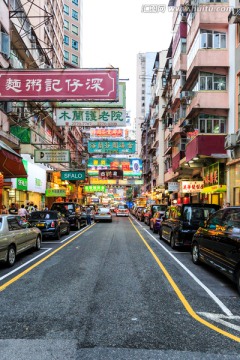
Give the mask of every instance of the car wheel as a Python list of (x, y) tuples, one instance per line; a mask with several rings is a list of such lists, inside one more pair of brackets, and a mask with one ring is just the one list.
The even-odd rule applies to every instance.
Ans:
[(240, 293), (240, 270), (238, 270), (236, 277), (237, 288), (239, 293)]
[(37, 236), (36, 243), (35, 247), (38, 252), (41, 248), (41, 237), (39, 236)]
[(173, 250), (175, 247), (175, 239), (173, 234), (171, 234), (170, 241), (170, 245)]
[(70, 233), (70, 226), (67, 227), (66, 235), (69, 235)]
[(81, 229), (81, 223), (78, 219), (77, 222), (77, 227), (76, 225), (78, 231), (79, 230)]
[(56, 240), (60, 240), (61, 235), (60, 230), (61, 229), (58, 229), (56, 235)]
[(197, 242), (194, 242), (192, 248), (192, 260), (194, 264), (198, 264), (200, 263), (199, 256), (199, 246)]
[(14, 265), (16, 258), (16, 250), (14, 246), (12, 245), (10, 245), (8, 249), (7, 258), (7, 264), (10, 268), (11, 267)]

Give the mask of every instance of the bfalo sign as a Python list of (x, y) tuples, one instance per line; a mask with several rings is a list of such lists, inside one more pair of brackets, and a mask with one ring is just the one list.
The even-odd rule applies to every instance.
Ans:
[(118, 101), (118, 69), (52, 69), (50, 70), (0, 70), (0, 95), (1, 101), (19, 100), (22, 101), (34, 100), (39, 101), (58, 101), (62, 100), (75, 101)]

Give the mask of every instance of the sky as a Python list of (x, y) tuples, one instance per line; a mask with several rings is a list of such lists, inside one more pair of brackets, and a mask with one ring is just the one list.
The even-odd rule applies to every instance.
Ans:
[[(135, 117), (136, 111), (136, 76), (137, 54), (140, 52), (155, 52), (168, 49), (172, 37), (171, 26), (171, 21), (172, 17), (167, 7), (168, 2), (165, 0), (159, 0), (154, 2), (150, 0), (83, 0), (83, 50), (82, 67), (87, 68), (104, 68), (112, 66), (119, 69), (119, 79), (126, 79), (127, 89), (126, 100), (127, 98), (127, 110), (131, 112), (131, 117)], [(156, 12), (150, 12), (150, 4), (157, 5)]]

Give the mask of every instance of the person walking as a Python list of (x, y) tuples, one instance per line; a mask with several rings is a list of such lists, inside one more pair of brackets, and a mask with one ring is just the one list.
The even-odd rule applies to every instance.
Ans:
[(5, 205), (2, 205), (2, 214), (8, 214), (8, 211)]
[(91, 211), (92, 209), (88, 206), (87, 205), (86, 212), (87, 225), (91, 225)]
[(18, 211), (18, 215), (25, 218), (26, 219), (28, 215), (28, 213), (26, 209), (25, 208), (24, 204), (23, 203)]

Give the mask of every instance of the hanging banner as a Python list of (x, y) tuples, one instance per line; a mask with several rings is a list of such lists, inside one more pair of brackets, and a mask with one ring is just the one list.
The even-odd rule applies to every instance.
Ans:
[(123, 171), (121, 170), (99, 170), (98, 174), (98, 178), (101, 179), (123, 179)]
[(109, 128), (91, 128), (90, 131), (90, 138), (127, 138), (129, 135), (129, 131), (128, 129), (116, 128), (111, 128), (107, 127)]
[(126, 126), (126, 109), (91, 109), (57, 108), (54, 110), (56, 125), (59, 126), (63, 126), (67, 125), (72, 126), (88, 126), (99, 127), (103, 126), (106, 127)]
[(69, 100), (113, 101), (118, 101), (118, 69), (64, 69), (34, 70), (23, 69), (14, 70), (0, 70), (0, 95), (1, 101), (17, 100), (26, 101), (30, 100), (43, 101)]
[(61, 180), (67, 180), (72, 181), (85, 180), (85, 171), (61, 171)]
[(70, 151), (68, 150), (34, 150), (34, 162), (37, 163), (66, 163), (70, 162)]
[(112, 153), (119, 154), (123, 153), (130, 154), (134, 154), (136, 150), (136, 142), (131, 140), (129, 141), (95, 141), (89, 140), (88, 143), (88, 152), (91, 153)]
[(114, 158), (110, 157), (108, 158), (92, 158), (88, 159), (88, 168), (87, 172), (89, 176), (98, 176), (98, 171), (101, 170), (118, 170), (118, 169), (123, 171), (123, 176), (126, 177), (141, 177), (142, 175), (142, 160), (138, 158)]
[(106, 186), (102, 185), (85, 185), (84, 187), (84, 191), (85, 193), (92, 192), (105, 192), (106, 190)]

